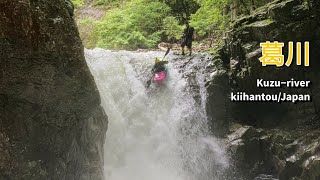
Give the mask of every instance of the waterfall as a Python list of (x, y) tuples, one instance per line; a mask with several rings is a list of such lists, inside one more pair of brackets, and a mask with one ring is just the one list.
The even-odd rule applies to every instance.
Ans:
[[(204, 103), (197, 103), (188, 89), (188, 83), (176, 67), (179, 62), (172, 62), (174, 55), (169, 54), (167, 58), (169, 62), (169, 76), (167, 82), (162, 85), (152, 84), (150, 88), (145, 88), (145, 83), (151, 77), (150, 73), (155, 57), (162, 57), (164, 52), (149, 51), (145, 52), (136, 52), (122, 51), (114, 52), (102, 49), (85, 50), (87, 62), (94, 77), (100, 93), (103, 106), (109, 118), (109, 125), (104, 150), (105, 161), (104, 172), (106, 180), (223, 180), (222, 173), (229, 165), (228, 158), (220, 141), (211, 135), (207, 123)], [(200, 86), (201, 100), (205, 101), (205, 88), (203, 82), (199, 82)], [(199, 76), (198, 81), (204, 80)]]

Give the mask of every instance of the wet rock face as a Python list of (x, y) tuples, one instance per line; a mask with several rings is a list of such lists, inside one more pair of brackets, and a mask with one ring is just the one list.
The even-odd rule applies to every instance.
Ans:
[[(319, 112), (319, 86), (320, 82), (318, 78), (320, 74), (318, 70), (320, 66), (318, 59), (319, 56), (320, 28), (319, 20), (320, 14), (318, 10), (318, 1), (309, 1), (310, 3), (298, 0), (288, 0), (282, 1), (276, 0), (269, 4), (260, 8), (251, 15), (241, 18), (236, 22), (233, 30), (228, 33), (224, 49), (233, 63), (230, 63), (231, 81), (231, 90), (235, 92), (242, 91), (248, 93), (258, 94), (263, 92), (266, 93), (276, 94), (280, 91), (295, 94), (311, 94), (313, 98), (313, 102), (296, 104), (284, 103), (280, 104), (272, 103), (232, 103), (230, 107), (232, 116), (250, 125), (268, 128), (291, 125), (294, 127), (299, 124), (303, 123), (308, 119), (312, 118), (316, 112)], [(296, 59), (293, 59), (292, 65), (288, 67), (277, 68), (273, 66), (263, 67), (258, 58), (262, 57), (261, 48), (259, 44), (268, 41), (278, 41), (287, 44), (283, 49), (283, 53), (286, 61), (288, 52), (288, 47), (287, 45), (289, 41), (304, 43), (306, 41), (310, 41), (310, 67), (296, 66)], [(289, 80), (292, 78), (296, 80), (311, 80), (312, 84), (311, 88), (292, 89), (256, 88), (256, 81), (258, 78), (268, 80)], [(278, 120), (273, 120), (275, 116)]]
[[(319, 5), (318, 1), (310, 1), (310, 3), (298, 0), (291, 0), (281, 1), (277, 0), (258, 9), (249, 16), (242, 17), (235, 22), (232, 30), (227, 33), (224, 45), (213, 56), (212, 68), (214, 72), (207, 78), (208, 100), (207, 106), (208, 110), (208, 115), (213, 117), (217, 127), (219, 130), (227, 129), (230, 121), (236, 120), (241, 123), (264, 128), (272, 128), (280, 126), (284, 126), (287, 128), (293, 128), (300, 124), (304, 123), (309, 119), (313, 118), (319, 110), (320, 94), (318, 93), (320, 88), (319, 73), (320, 64), (317, 60), (319, 56), (318, 44), (320, 43), (320, 27), (319, 20), (320, 14), (318, 10)], [(295, 65), (295, 59), (290, 67), (277, 68), (273, 66), (263, 67), (259, 59), (262, 55), (260, 43), (267, 41), (278, 41), (286, 44), (290, 41), (310, 42), (310, 67), (298, 66)], [(294, 94), (311, 94), (313, 102), (301, 103), (296, 104), (288, 103), (282, 103), (230, 102), (230, 92), (245, 92), (248, 94), (258, 94), (262, 93), (271, 94), (278, 94), (279, 91)], [(290, 80), (291, 78), (298, 80), (310, 80), (312, 83), (311, 88), (293, 88), (289, 89), (271, 88), (257, 88), (257, 79), (272, 80)], [(286, 61), (288, 45), (283, 48)], [(312, 33), (309, 29), (313, 29)]]
[[(320, 1), (314, 0), (307, 1), (293, 0), (276, 0), (271, 3), (256, 10), (252, 15), (240, 18), (235, 22), (232, 30), (227, 33), (225, 44), (213, 57), (212, 64), (207, 67), (212, 69), (210, 76), (206, 76), (207, 81), (206, 85), (208, 93), (207, 106), (207, 112), (212, 121), (214, 134), (218, 131), (218, 135), (227, 136), (230, 152), (233, 156), (235, 166), (248, 179), (278, 179), (282, 180), (293, 179), (309, 179), (316, 180), (320, 179), (319, 166), (319, 124), (320, 80), (319, 46), (320, 42)], [(291, 67), (277, 68), (273, 66), (263, 67), (259, 59), (262, 55), (260, 42), (277, 41), (287, 44), (289, 41), (298, 42), (310, 41), (310, 67), (296, 66), (294, 58)], [(311, 94), (312, 102), (294, 104), (290, 103), (283, 103), (231, 102), (230, 95), (231, 91), (257, 94), (261, 93), (276, 94), (280, 91), (292, 94)], [(308, 80), (312, 81), (311, 88), (265, 88), (257, 88), (256, 82), (258, 78), (268, 80), (289, 80), (293, 78), (297, 80)], [(283, 48), (286, 61), (288, 51), (288, 45)], [(242, 124), (234, 127), (234, 123)]]
[[(243, 171), (247, 171), (246, 175), (250, 180), (257, 174), (266, 173), (274, 175), (268, 175), (271, 180), (274, 176), (283, 179), (303, 179), (318, 180), (320, 177), (319, 149), (320, 149), (319, 137), (320, 130), (308, 130), (308, 132), (303, 129), (292, 131), (285, 131), (278, 129), (269, 130), (261, 129), (257, 129), (250, 126), (242, 126), (236, 123), (230, 131), (233, 132), (228, 137), (230, 148), (229, 148), (233, 155), (233, 159)], [(263, 179), (268, 176), (261, 176), (255, 179)]]
[(174, 64), (175, 68), (179, 70), (188, 83), (187, 90), (192, 94), (195, 101), (197, 105), (205, 107), (209, 125), (215, 135), (221, 135), (227, 132), (228, 125), (228, 121), (225, 120), (228, 119), (227, 109), (228, 103), (228, 99), (227, 95), (230, 90), (228, 83), (229, 78), (226, 70), (221, 69), (221, 65), (222, 61), (216, 57), (207, 53), (199, 54), (190, 56), (176, 56), (172, 61)]
[(63, 0), (1, 0), (0, 5), (0, 118), (0, 179), (99, 179), (102, 175), (102, 148), (107, 127), (107, 117), (101, 107), (99, 94), (84, 59), (82, 44), (68, 4)]

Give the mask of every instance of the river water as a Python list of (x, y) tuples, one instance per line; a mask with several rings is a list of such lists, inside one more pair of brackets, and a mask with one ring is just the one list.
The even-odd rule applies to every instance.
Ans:
[(203, 78), (199, 77), (201, 103), (195, 101), (194, 96), (189, 90), (187, 81), (177, 67), (180, 65), (172, 54), (168, 54), (169, 66), (169, 77), (166, 83), (160, 86), (153, 84), (149, 88), (145, 88), (146, 81), (151, 77), (150, 73), (155, 57), (162, 57), (165, 52), (136, 52), (122, 51), (114, 52), (102, 49), (94, 49), (85, 51), (87, 62), (94, 77), (100, 93), (103, 106), (109, 118), (109, 127), (106, 136), (107, 136), (104, 148), (104, 174), (106, 180), (218, 180), (223, 179), (223, 171), (228, 168), (229, 162), (222, 145), (219, 140), (212, 136), (208, 128), (204, 104), (206, 91), (204, 87)]

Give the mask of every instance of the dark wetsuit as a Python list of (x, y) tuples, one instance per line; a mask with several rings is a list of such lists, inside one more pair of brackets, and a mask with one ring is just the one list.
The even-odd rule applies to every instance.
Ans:
[(181, 47), (183, 47), (187, 46), (187, 48), (191, 49), (192, 45), (194, 30), (194, 28), (190, 26), (189, 26), (184, 30), (183, 41), (181, 45)]
[(153, 66), (152, 71), (153, 73), (162, 72), (160, 71), (165, 71), (165, 64), (169, 63), (167, 62), (169, 61), (161, 61), (157, 63)]

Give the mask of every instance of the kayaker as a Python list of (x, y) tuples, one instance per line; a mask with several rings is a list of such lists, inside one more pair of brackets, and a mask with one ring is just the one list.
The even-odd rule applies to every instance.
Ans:
[(165, 71), (166, 68), (165, 67), (166, 64), (168, 64), (168, 61), (162, 61), (158, 58), (156, 58), (155, 61), (155, 63), (152, 69), (152, 72), (153, 74), (158, 72)]
[(150, 85), (156, 73), (161, 73), (162, 71), (166, 71), (166, 66), (164, 65), (168, 64), (168, 61), (164, 61), (163, 59), (169, 54), (170, 50), (170, 48), (168, 48), (162, 60), (159, 59), (161, 58), (156, 58), (155, 61), (154, 65), (151, 71), (152, 71), (152, 76), (147, 82), (146, 87), (147, 89)]

